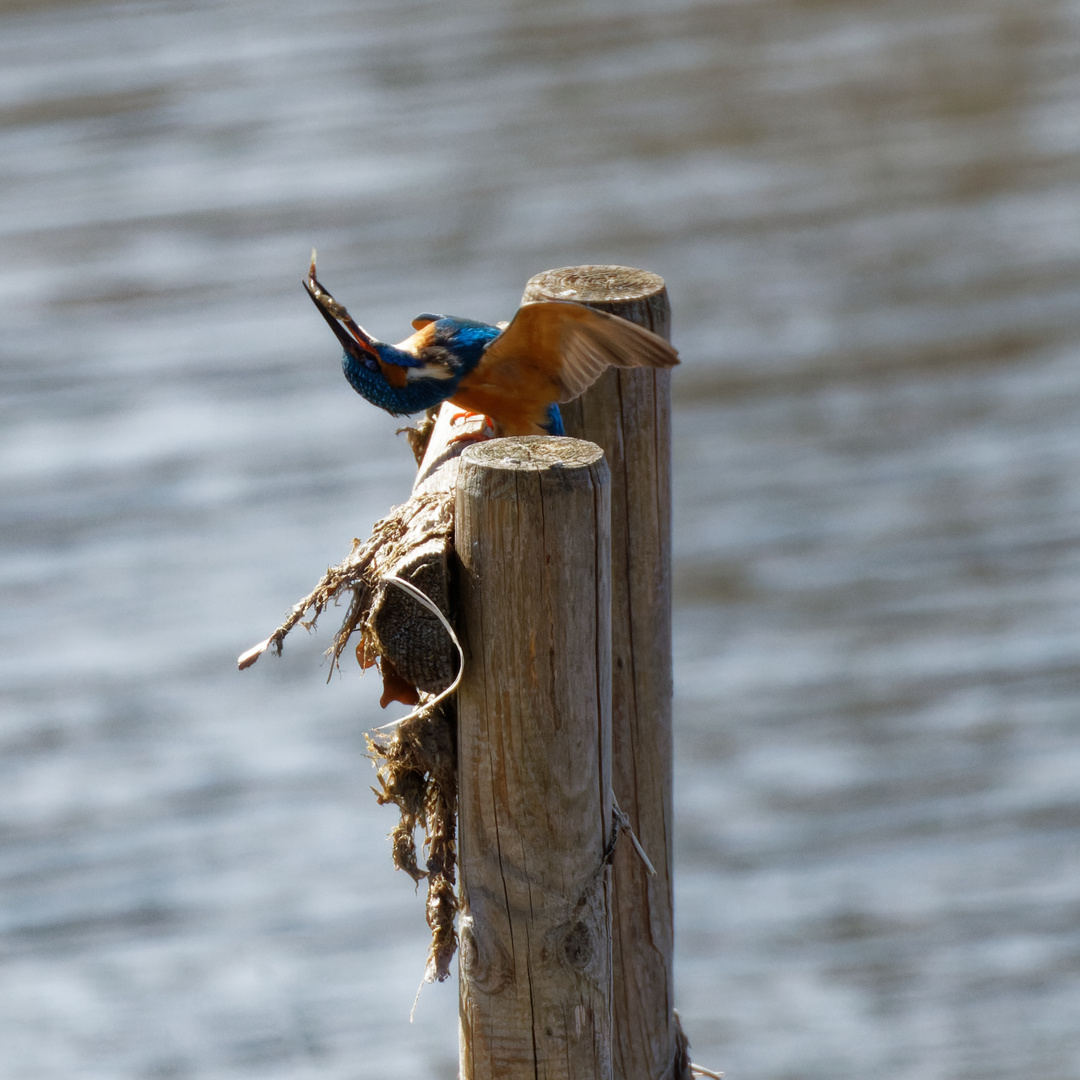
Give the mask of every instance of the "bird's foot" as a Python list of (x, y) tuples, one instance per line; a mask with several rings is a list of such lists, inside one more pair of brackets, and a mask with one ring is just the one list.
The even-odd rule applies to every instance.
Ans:
[(478, 428), (461, 432), (447, 440), (448, 445), (464, 442), (485, 440), (494, 436), (494, 426), (492, 420), (482, 413), (468, 410), (463, 410), (450, 417), (450, 423), (453, 427), (479, 417), (483, 419), (483, 424)]
[(463, 409), (454, 414), (450, 419), (450, 424), (454, 426), (477, 417), (483, 417), (486, 423), (490, 426), (491, 422), (483, 413), (471, 410)]

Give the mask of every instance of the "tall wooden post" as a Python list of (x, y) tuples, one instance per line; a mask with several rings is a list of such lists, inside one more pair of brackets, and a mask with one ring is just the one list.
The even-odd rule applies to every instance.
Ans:
[[(672, 862), (672, 757), (670, 372), (610, 369), (583, 397), (562, 408), (567, 433), (602, 446), (612, 475), (612, 518), (613, 792), (658, 873), (651, 878), (628, 842), (619, 843), (614, 862), (613, 958), (614, 962), (614, 1072), (622, 1080), (677, 1080), (687, 1067), (674, 1013)], [(654, 274), (621, 266), (582, 266), (551, 270), (530, 279), (522, 300), (570, 300), (596, 307), (636, 322), (665, 337), (670, 337), (670, 309), (663, 279)]]
[(459, 598), (465, 665), (458, 696), (461, 1078), (467, 1080), (611, 1080), (611, 919), (608, 845), (611, 837), (609, 475), (599, 447), (566, 438), (530, 437), (495, 440), (467, 449), (462, 458), (456, 502), (455, 545), (460, 562)]

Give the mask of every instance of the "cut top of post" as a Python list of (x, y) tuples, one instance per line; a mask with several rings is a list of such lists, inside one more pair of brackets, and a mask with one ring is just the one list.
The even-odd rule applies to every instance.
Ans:
[(656, 274), (635, 268), (616, 265), (588, 265), (556, 268), (535, 276), (530, 280), (529, 287), (549, 299), (558, 299), (588, 304), (599, 304), (623, 301), (645, 300), (666, 290), (663, 278)]
[[(657, 274), (635, 268), (616, 265), (585, 265), (559, 268), (543, 272), (530, 279), (524, 291), (523, 302), (543, 300), (560, 300), (581, 303), (628, 319), (670, 340), (670, 308), (664, 279)], [(582, 431), (573, 434), (595, 437)], [(646, 378), (643, 372), (637, 372), (639, 378)], [(564, 421), (569, 414), (564, 410)], [(610, 447), (605, 447), (610, 458)]]
[(595, 444), (574, 438), (550, 436), (521, 436), (510, 439), (495, 439), (468, 447), (464, 455), (468, 460), (489, 470), (504, 470), (512, 472), (539, 471), (548, 469), (567, 470), (568, 476), (576, 471), (596, 464), (603, 456), (603, 450)]

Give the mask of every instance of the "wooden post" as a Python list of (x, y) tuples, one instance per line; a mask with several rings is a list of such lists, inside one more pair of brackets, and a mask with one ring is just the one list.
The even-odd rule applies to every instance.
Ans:
[(492, 441), (469, 448), (462, 457), (456, 507), (456, 549), (461, 563), (459, 599), (466, 667), (458, 694), (461, 1078), (467, 1080), (611, 1080), (610, 836), (610, 699), (609, 472), (598, 447), (566, 438), (526, 437)]
[[(647, 369), (623, 370), (612, 368), (580, 399), (562, 407), (567, 433), (602, 446), (612, 475), (613, 792), (658, 873), (651, 878), (629, 843), (619, 842), (614, 861), (613, 932), (614, 992), (614, 1072), (623, 1080), (667, 1080), (685, 1075), (686, 1056), (674, 1013), (672, 864), (671, 603), (670, 372)], [(530, 279), (522, 300), (573, 300), (619, 315), (669, 338), (670, 310), (662, 277), (621, 266), (582, 266), (552, 270)]]

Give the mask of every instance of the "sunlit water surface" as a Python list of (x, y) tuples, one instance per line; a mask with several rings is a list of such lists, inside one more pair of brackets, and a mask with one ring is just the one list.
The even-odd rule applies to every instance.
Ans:
[(643, 266), (668, 279), (683, 362), (675, 383), (677, 1001), (697, 1059), (737, 1080), (1077, 1080), (1080, 1061), (1080, 6), (1073, 0), (726, 0), (714, 3), (280, 2), (109, 3), (9, 0), (0, 12), (0, 471), (5, 615), (0, 626), (0, 1076), (3, 1080), (452, 1077), (457, 1070), (454, 987), (426, 987), (408, 1024), (427, 944), (421, 896), (388, 866), (389, 811), (374, 805), (362, 731), (382, 721), (376, 684), (348, 670), (325, 685), (328, 627), (241, 675), (233, 664), (410, 485), (411, 459), (391, 420), (357, 399), (341, 378), (334, 344), (298, 284), (315, 243), (323, 278), (371, 330), (393, 340), (422, 309), (505, 319), (530, 275), (553, 266), (601, 261)]

